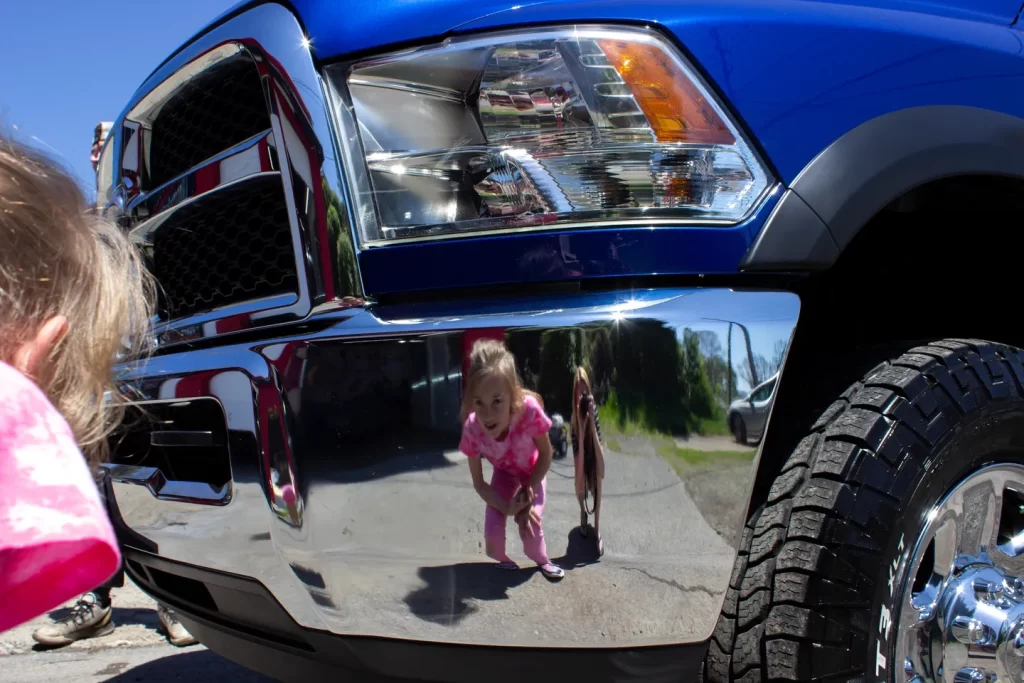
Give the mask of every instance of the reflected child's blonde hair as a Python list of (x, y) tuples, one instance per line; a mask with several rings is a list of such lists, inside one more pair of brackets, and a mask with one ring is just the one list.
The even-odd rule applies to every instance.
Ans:
[(579, 417), (579, 403), (581, 395), (580, 386), (581, 382), (585, 387), (585, 391), (592, 394), (592, 390), (589, 376), (586, 369), (582, 366), (577, 366), (574, 378), (572, 390), (573, 402), (570, 423), (570, 429), (571, 433), (576, 433), (578, 429)]
[(86, 458), (94, 465), (106, 454), (106, 437), (122, 417), (125, 402), (114, 386), (113, 369), (119, 357), (136, 357), (144, 353), (155, 288), (140, 255), (116, 226), (104, 221), (92, 212), (75, 180), (40, 153), (0, 136), (0, 360), (12, 363), (16, 349), (33, 339), (46, 321), (60, 314), (68, 319), (68, 331), (33, 378), (67, 420)]
[(522, 411), (526, 395), (533, 396), (543, 408), (543, 401), (539, 395), (523, 387), (517, 371), (514, 357), (502, 341), (482, 339), (475, 342), (470, 353), (470, 362), (464, 390), (461, 413), (461, 418), (464, 423), (473, 411), (472, 406), (473, 398), (481, 380), (486, 377), (498, 375), (507, 382), (511, 396), (512, 413), (517, 414)]

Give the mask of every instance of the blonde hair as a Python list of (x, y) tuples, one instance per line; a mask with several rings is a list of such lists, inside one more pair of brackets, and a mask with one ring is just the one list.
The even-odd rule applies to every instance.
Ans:
[(572, 408), (570, 424), (570, 433), (576, 433), (578, 430), (579, 415), (578, 417), (580, 393), (578, 391), (580, 383), (584, 383), (588, 392), (592, 393), (592, 389), (588, 373), (583, 366), (578, 366), (575, 373), (572, 390), (573, 403)]
[(526, 395), (534, 397), (543, 409), (543, 401), (539, 395), (523, 387), (516, 369), (514, 356), (501, 341), (482, 339), (475, 342), (470, 353), (470, 363), (462, 403), (461, 418), (464, 423), (472, 411), (473, 397), (481, 380), (489, 376), (500, 376), (507, 382), (511, 395), (513, 414), (521, 412)]
[(151, 316), (154, 286), (139, 253), (117, 227), (101, 219), (90, 209), (77, 183), (45, 155), (0, 136), (0, 345), (0, 360), (11, 363), (19, 346), (33, 339), (45, 322), (58, 314), (68, 319), (68, 331), (33, 378), (67, 420), (86, 458), (94, 465), (107, 454), (106, 437), (123, 416), (125, 401), (115, 387), (112, 370), (120, 358), (136, 358), (146, 350), (147, 328)]

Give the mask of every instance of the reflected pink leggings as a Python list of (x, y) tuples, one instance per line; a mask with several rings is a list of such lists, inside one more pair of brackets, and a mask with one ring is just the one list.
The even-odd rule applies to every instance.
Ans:
[[(485, 537), (489, 550), (488, 555), (499, 561), (509, 560), (506, 554), (506, 535), (507, 517), (488, 505), (485, 514)], [(524, 530), (520, 531), (525, 554), (539, 565), (547, 564), (549, 560), (541, 524), (532, 524), (534, 536)], [(521, 486), (526, 485), (526, 479), (504, 470), (495, 468), (490, 484), (495, 491), (504, 501), (510, 501)], [(546, 495), (546, 477), (535, 492), (533, 508), (538, 518), (542, 518)]]

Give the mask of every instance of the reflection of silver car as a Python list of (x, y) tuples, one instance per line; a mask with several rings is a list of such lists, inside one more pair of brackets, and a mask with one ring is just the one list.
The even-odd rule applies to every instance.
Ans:
[(734, 400), (729, 406), (727, 417), (729, 427), (737, 442), (743, 444), (747, 443), (749, 438), (759, 442), (764, 430), (765, 424), (775, 395), (775, 391), (778, 375), (776, 374), (753, 389), (747, 397)]

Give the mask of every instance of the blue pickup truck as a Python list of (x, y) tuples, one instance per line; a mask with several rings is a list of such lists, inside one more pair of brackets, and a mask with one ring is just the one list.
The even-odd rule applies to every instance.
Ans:
[[(161, 288), (153, 356), (121, 366), (122, 386), (138, 403), (116, 437), (105, 486), (131, 579), (164, 604), (210, 649), (282, 680), (517, 681), (570, 674), (584, 680), (995, 682), (1020, 679), (1024, 654), (1024, 357), (1016, 256), (1024, 205), (1024, 35), (1017, 24), (1022, 0), (511, 0), (337, 1), (244, 2), (205, 27), (154, 71), (118, 116), (98, 162), (100, 205), (143, 249)], [(460, 447), (468, 358), (481, 339), (500, 341), (513, 356), (519, 380), (554, 421), (543, 521), (547, 551), (566, 576), (551, 582), (508, 546), (520, 569), (502, 572), (484, 552), (484, 508)], [(579, 451), (580, 391), (597, 407), (601, 477)], [(744, 400), (761, 412), (755, 447), (728, 434)], [(770, 401), (744, 397), (771, 378)]]

